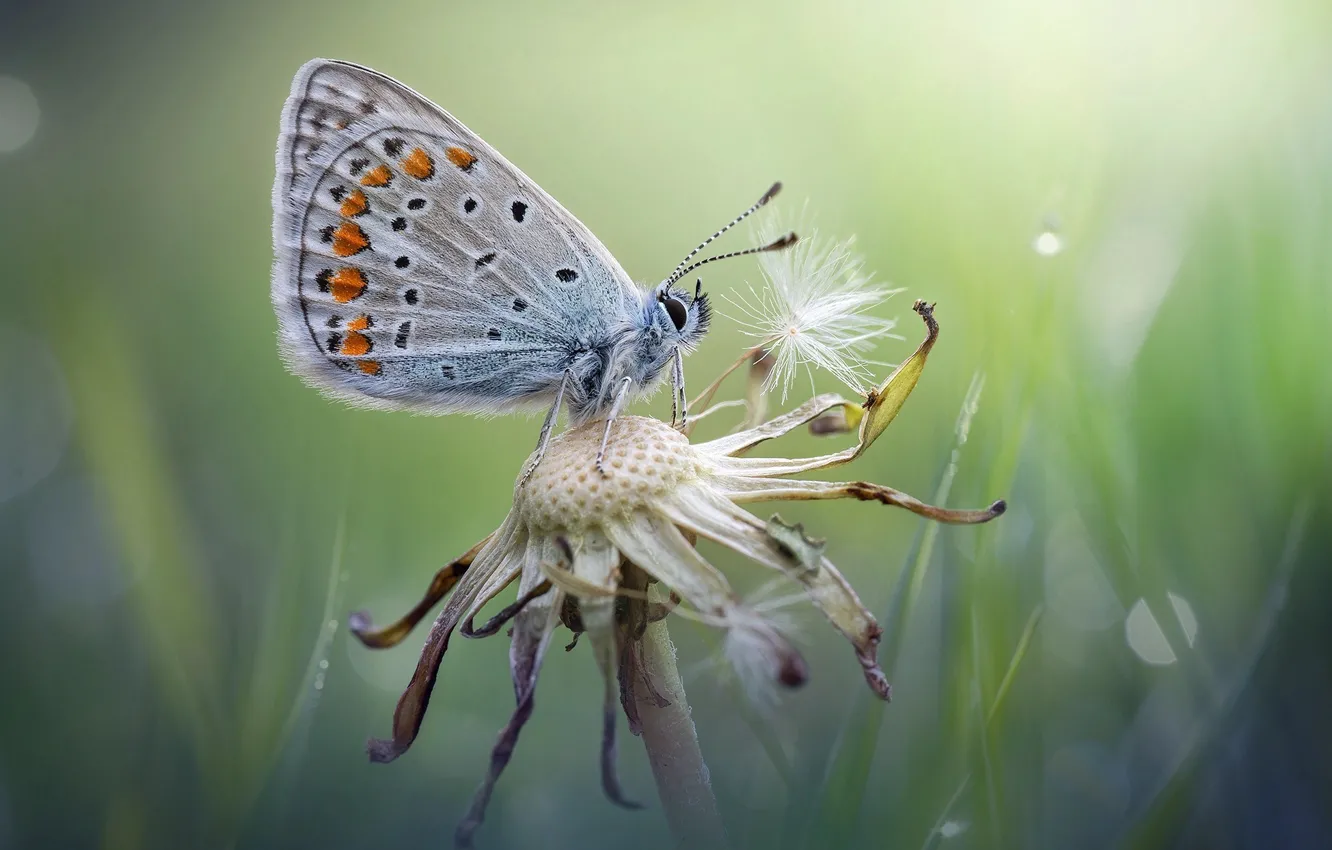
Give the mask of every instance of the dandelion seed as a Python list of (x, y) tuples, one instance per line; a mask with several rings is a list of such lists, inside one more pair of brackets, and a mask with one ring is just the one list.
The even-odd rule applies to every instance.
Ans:
[[(864, 358), (881, 337), (902, 338), (890, 332), (896, 321), (868, 315), (868, 311), (902, 289), (890, 289), (873, 283), (871, 275), (864, 270), (863, 261), (852, 251), (853, 241), (829, 242), (803, 226), (798, 230), (811, 233), (789, 250), (759, 255), (764, 286), (724, 297), (736, 309), (733, 317), (775, 360), (764, 391), (781, 387), (783, 401), (801, 368), (813, 379), (811, 367), (826, 370), (852, 389), (863, 395), (872, 383), (872, 365), (880, 365)], [(759, 240), (775, 238), (779, 230), (771, 225), (759, 233)]]

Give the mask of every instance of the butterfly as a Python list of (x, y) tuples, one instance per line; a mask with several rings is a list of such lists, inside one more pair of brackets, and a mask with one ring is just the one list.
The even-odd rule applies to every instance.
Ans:
[(615, 418), (628, 400), (658, 388), (669, 366), (681, 424), (687, 417), (682, 356), (695, 348), (708, 329), (711, 313), (700, 279), (691, 294), (679, 282), (705, 262), (787, 247), (797, 240), (792, 233), (770, 244), (690, 262), (714, 239), (768, 202), (781, 188), (777, 182), (749, 209), (695, 248), (662, 283), (643, 288), (633, 282), (605, 246), (568, 211), (467, 127), (432, 102), (388, 76), (348, 62), (314, 59), (300, 68), (281, 114), (273, 194), (275, 259), (271, 295), (278, 319), (281, 354), (291, 371), (326, 394), (359, 406), (436, 413), (494, 414), (550, 406), (523, 481), (542, 459), (559, 411), (566, 407), (571, 425), (606, 418), (602, 454)]

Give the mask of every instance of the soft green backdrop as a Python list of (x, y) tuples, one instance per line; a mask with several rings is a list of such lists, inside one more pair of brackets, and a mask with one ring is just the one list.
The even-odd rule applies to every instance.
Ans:
[[(824, 234), (856, 237), (871, 269), (906, 292), (884, 306), (911, 342), (884, 341), (878, 357), (898, 361), (918, 337), (910, 299), (936, 300), (944, 333), (918, 390), (890, 432), (848, 473), (928, 497), (949, 480), (954, 507), (1008, 497), (1010, 513), (987, 528), (947, 528), (925, 538), (913, 516), (866, 504), (783, 506), (811, 529), (889, 628), (882, 654), (897, 687), (891, 707), (872, 704), (850, 651), (816, 614), (798, 611), (813, 680), (765, 717), (711, 671), (712, 637), (682, 622), (674, 626), (702, 740), (728, 826), (740, 847), (1294, 847), (1332, 844), (1332, 670), (1327, 663), (1332, 439), (1332, 6), (1312, 0), (687, 3), (230, 2), (4, 2), (0, 15), (0, 608), (0, 848), (445, 847), (512, 704), (504, 640), (454, 641), (424, 733), (409, 756), (386, 768), (366, 763), (363, 738), (385, 732), (418, 643), (376, 655), (347, 640), (345, 612), (360, 606), (386, 618), (413, 601), (436, 568), (497, 525), (539, 424), (533, 418), (438, 419), (355, 411), (325, 401), (280, 368), (268, 295), (271, 164), (279, 110), (297, 66), (317, 54), (364, 63), (400, 78), (459, 116), (582, 218), (638, 279), (659, 280), (686, 250), (779, 177), (785, 216), (808, 204)], [(597, 782), (598, 686), (593, 660), (582, 650), (550, 659), (533, 717), (479, 837), (483, 847), (668, 848), (661, 811), (623, 812), (603, 800)], [(736, 325), (723, 320), (686, 369), (698, 388), (744, 344)], [(642, 748), (625, 740), (621, 760), (629, 793), (653, 799)], [(977, 375), (985, 384), (951, 478), (957, 414)], [(707, 287), (720, 294), (759, 277), (741, 260), (709, 270)], [(756, 567), (708, 550), (742, 588), (757, 584)], [(821, 448), (799, 435), (790, 452)]]

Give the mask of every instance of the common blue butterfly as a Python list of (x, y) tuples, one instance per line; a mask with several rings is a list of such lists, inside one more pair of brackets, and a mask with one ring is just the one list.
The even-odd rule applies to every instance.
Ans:
[(693, 250), (661, 284), (638, 287), (594, 235), (549, 195), (456, 119), (422, 96), (387, 76), (349, 63), (316, 59), (300, 68), (282, 113), (273, 193), (275, 261), (271, 286), (283, 357), (292, 371), (321, 391), (359, 406), (439, 413), (500, 413), (549, 406), (538, 445), (523, 480), (539, 462), (561, 406), (567, 406), (572, 424), (606, 417), (606, 435), (626, 400), (657, 388), (670, 365), (682, 421), (685, 415), (682, 355), (693, 349), (707, 330), (711, 312), (700, 281), (691, 293), (678, 285), (685, 274), (712, 260), (786, 247), (795, 242), (794, 233), (760, 247), (690, 262), (709, 242), (771, 199), (781, 187), (776, 183), (754, 206)]

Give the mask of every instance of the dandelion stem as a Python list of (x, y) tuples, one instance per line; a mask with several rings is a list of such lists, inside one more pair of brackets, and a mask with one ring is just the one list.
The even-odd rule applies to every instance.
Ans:
[(639, 647), (641, 669), (655, 689), (634, 689), (641, 731), (663, 808), (678, 847), (720, 850), (729, 846), (710, 783), (709, 772), (701, 753), (696, 730), (676, 662), (676, 652), (664, 620), (647, 625)]

